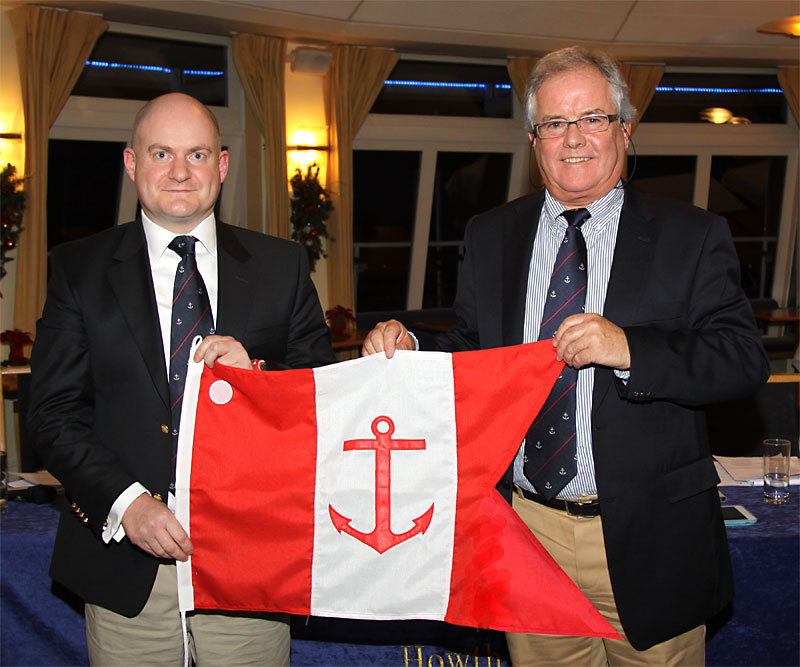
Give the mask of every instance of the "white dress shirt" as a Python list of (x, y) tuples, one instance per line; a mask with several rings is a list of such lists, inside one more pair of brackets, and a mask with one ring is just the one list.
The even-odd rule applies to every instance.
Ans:
[[(142, 212), (141, 216), (146, 240), (160, 326), (167, 374), (169, 369), (172, 306), (175, 275), (181, 257), (168, 247), (174, 238), (179, 235), (169, 231), (152, 221)], [(215, 217), (213, 212), (187, 234), (195, 237), (198, 241), (195, 247), (197, 265), (204, 282), (210, 302), (212, 316), (216, 324), (218, 285), (218, 261)], [(141, 483), (135, 482), (116, 499), (111, 508), (103, 532), (103, 539), (107, 544), (112, 538), (118, 542), (126, 536), (121, 521), (125, 512), (132, 502), (143, 493), (151, 494)], [(171, 506), (173, 499), (170, 493), (169, 501)]]
[[(611, 270), (624, 194), (623, 187), (619, 184), (606, 195), (586, 207), (592, 216), (580, 227), (586, 241), (588, 270), (585, 312), (602, 314)], [(523, 343), (535, 342), (538, 338), (545, 298), (557, 252), (566, 231), (567, 223), (561, 214), (566, 209), (546, 191), (530, 262), (527, 288)], [(576, 409), (577, 474), (556, 497), (574, 499), (583, 496), (597, 496), (591, 436), (591, 408), (595, 368), (590, 366), (579, 370), (576, 394)], [(536, 491), (523, 472), (525, 444), (524, 440), (514, 461), (513, 479), (515, 484), (529, 491)], [(627, 373), (619, 373), (619, 377), (627, 377)]]

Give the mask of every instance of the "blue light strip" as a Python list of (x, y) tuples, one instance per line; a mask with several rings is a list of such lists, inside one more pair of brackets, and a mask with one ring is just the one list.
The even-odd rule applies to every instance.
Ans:
[(701, 87), (657, 86), (655, 91), (661, 92), (696, 93), (728, 94), (735, 93), (756, 93), (779, 94), (784, 94), (780, 88), (723, 88)]
[[(87, 60), (85, 64), (87, 66), (116, 69), (129, 69), (143, 71), (151, 71), (171, 74), (174, 70), (167, 67), (118, 63), (101, 61)], [(222, 76), (226, 73), (222, 71), (206, 70), (183, 70), (183, 75), (214, 76)]]
[(511, 84), (495, 84), (473, 83), (443, 82), (403, 80), (385, 80), (383, 85), (388, 86), (423, 87), (438, 88), (471, 89), (486, 89), (492, 87), (499, 89), (511, 89)]

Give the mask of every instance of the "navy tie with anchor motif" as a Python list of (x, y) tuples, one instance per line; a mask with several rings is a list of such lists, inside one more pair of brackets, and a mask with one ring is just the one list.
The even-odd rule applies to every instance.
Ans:
[[(552, 499), (575, 475), (577, 470), (576, 425), (576, 391), (578, 371), (566, 365), (526, 436), (524, 473), (539, 493), (547, 499)], [(539, 332), (539, 340), (552, 339), (562, 321), (567, 317), (584, 311), (587, 282), (587, 262), (586, 245), (580, 226), (591, 216), (585, 208), (566, 210), (562, 214), (568, 223), (563, 241), (558, 251), (549, 285)]]
[(172, 420), (173, 458), (173, 475), (169, 490), (174, 491), (174, 465), (177, 449), (182, 401), (191, 345), (195, 336), (199, 335), (204, 337), (215, 333), (209, 298), (201, 275), (198, 271), (195, 254), (196, 238), (191, 236), (176, 236), (168, 247), (181, 257), (175, 276), (173, 296), (170, 345), (169, 386)]

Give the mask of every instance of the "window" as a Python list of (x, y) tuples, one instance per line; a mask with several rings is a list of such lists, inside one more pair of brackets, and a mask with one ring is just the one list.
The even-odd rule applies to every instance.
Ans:
[(47, 240), (48, 250), (59, 243), (79, 239), (115, 225), (117, 219), (123, 174), (123, 156), (125, 142), (85, 141), (50, 139), (48, 147)]
[(109, 32), (99, 38), (72, 92), (73, 95), (123, 99), (149, 100), (159, 95), (171, 92), (182, 92), (194, 96), (205, 104), (215, 106), (227, 106), (227, 50), (224, 46)]
[(675, 198), (690, 204), (694, 202), (694, 187), (697, 157), (693, 155), (665, 156), (632, 155), (628, 157), (628, 178), (637, 190), (651, 194)]
[[(430, 99), (408, 100), (408, 112), (379, 113), (380, 97), (354, 142), (354, 276), (357, 312), (452, 307), (463, 257), (463, 234), (469, 218), (531, 190), (528, 172), (529, 145), (524, 128), (522, 108), (508, 83), (504, 83), (509, 107), (507, 117), (486, 115), (486, 97), (458, 103), (481, 110), (474, 115), (442, 115), (452, 112), (447, 90), (430, 93)], [(465, 73), (460, 80), (495, 84), (509, 79), (504, 64), (434, 63), (442, 73), (450, 67)], [(417, 67), (416, 61), (401, 60), (392, 77), (406, 65)], [(475, 72), (493, 72), (493, 78), (475, 78)]]
[(512, 99), (513, 93), (506, 66), (460, 63), (401, 60), (391, 73), (371, 110), (374, 114), (404, 114), (446, 116), (466, 116), (510, 118), (512, 114)]
[(775, 74), (721, 73), (667, 72), (662, 78), (650, 103), (642, 118), (642, 122), (741, 124), (761, 123), (780, 124), (786, 123), (786, 101)]

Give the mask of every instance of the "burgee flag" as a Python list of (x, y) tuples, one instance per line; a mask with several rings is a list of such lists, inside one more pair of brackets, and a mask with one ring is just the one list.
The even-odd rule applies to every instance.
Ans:
[(431, 619), (469, 626), (519, 632), (610, 637), (620, 637), (551, 558), (494, 487), (513, 458), (560, 370), (550, 341), (511, 347), (459, 353), (397, 352), (391, 360), (380, 354), (315, 369), (266, 372), (190, 362), (181, 421), (176, 490), (176, 513), (196, 548), (188, 562), (178, 564), (180, 610), (196, 609), (271, 611), (360, 619)]

